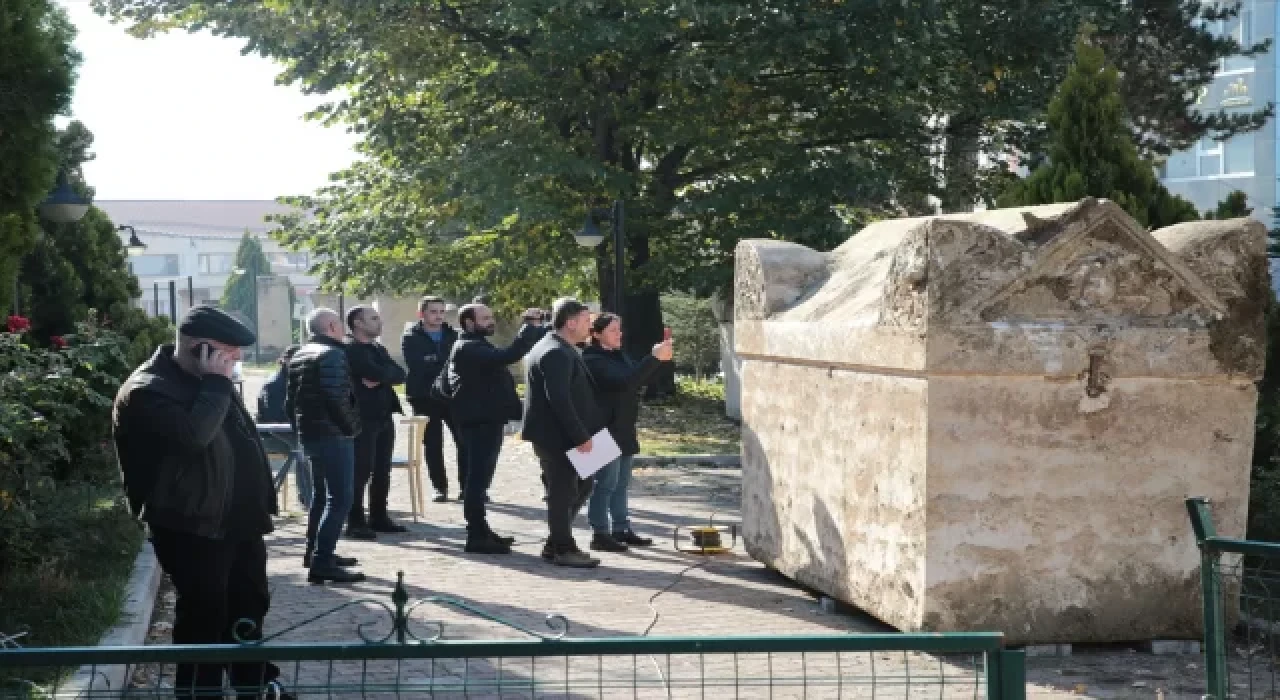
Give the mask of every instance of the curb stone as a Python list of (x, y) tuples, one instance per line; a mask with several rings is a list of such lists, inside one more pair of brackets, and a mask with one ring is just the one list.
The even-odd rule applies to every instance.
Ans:
[[(106, 631), (99, 640), (98, 646), (139, 646), (145, 643), (157, 594), (163, 575), (150, 542), (144, 541), (135, 561), (126, 589), (126, 596), (120, 619), (116, 625)], [(122, 693), (126, 683), (126, 666), (99, 666), (87, 665), (81, 667), (67, 682), (59, 694), (67, 693), (67, 697), (96, 696), (105, 690), (109, 693)]]

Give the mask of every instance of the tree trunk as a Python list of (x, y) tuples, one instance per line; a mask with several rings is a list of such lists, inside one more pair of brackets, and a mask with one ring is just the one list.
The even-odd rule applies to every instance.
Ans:
[(941, 199), (942, 213), (960, 213), (974, 211), (979, 186), (977, 181), (980, 143), (979, 122), (972, 115), (958, 114), (950, 117), (946, 131), (946, 148), (944, 164), (945, 186)]

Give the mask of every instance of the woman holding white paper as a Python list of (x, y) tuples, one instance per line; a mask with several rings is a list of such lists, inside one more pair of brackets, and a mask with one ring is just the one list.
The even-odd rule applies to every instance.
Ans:
[(671, 361), (672, 345), (669, 339), (654, 346), (650, 355), (637, 364), (622, 349), (621, 319), (613, 313), (602, 313), (594, 319), (591, 328), (591, 345), (583, 351), (583, 358), (596, 386), (598, 403), (606, 415), (606, 426), (622, 451), (622, 456), (602, 468), (596, 475), (596, 482), (588, 507), (588, 519), (593, 531), (591, 550), (614, 552), (627, 551), (628, 545), (647, 546), (653, 544), (651, 539), (638, 536), (631, 529), (628, 510), (628, 492), (634, 455), (639, 452), (636, 424), (638, 413), (638, 391), (660, 366), (661, 361)]

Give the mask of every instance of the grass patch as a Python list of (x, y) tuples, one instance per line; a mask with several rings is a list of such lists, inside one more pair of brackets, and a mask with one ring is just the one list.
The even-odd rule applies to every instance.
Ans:
[(10, 563), (0, 578), (0, 634), (28, 633), (18, 641), (25, 647), (96, 645), (102, 634), (118, 622), (126, 597), (125, 587), (144, 536), (122, 502), (119, 486), (81, 484), (59, 486), (55, 503), (44, 504), (34, 540), (35, 560)]
[(700, 454), (738, 454), (740, 450), (740, 427), (724, 414), (724, 384), (717, 381), (697, 381), (690, 379), (680, 379), (674, 396), (641, 404), (637, 427), (642, 454), (653, 456)]

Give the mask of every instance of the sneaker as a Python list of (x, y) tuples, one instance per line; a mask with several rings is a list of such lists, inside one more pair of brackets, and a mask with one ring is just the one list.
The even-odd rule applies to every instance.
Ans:
[(315, 567), (311, 568), (308, 575), (308, 581), (313, 584), (322, 584), (326, 582), (343, 583), (353, 583), (365, 581), (365, 574), (334, 565), (333, 566)]
[(653, 540), (649, 538), (639, 536), (629, 529), (625, 531), (617, 532), (612, 533), (612, 538), (617, 541), (626, 545), (644, 547), (652, 546)]
[(345, 535), (348, 539), (371, 541), (377, 538), (375, 531), (366, 525), (353, 525), (347, 527)]
[(371, 518), (370, 525), (370, 529), (377, 533), (398, 534), (408, 532), (408, 528), (395, 522), (389, 517), (384, 515)]
[(465, 545), (464, 551), (469, 553), (492, 554), (507, 554), (511, 553), (511, 549), (510, 544), (493, 538), (487, 532), (486, 534), (475, 537), (469, 536)]
[(609, 534), (601, 533), (595, 533), (590, 544), (590, 549), (594, 551), (611, 552), (627, 552), (628, 546)]
[[(359, 565), (358, 559), (353, 557), (335, 556), (335, 564), (340, 567), (350, 567)], [(310, 568), (311, 562), (311, 555), (309, 552), (304, 554), (303, 561), (304, 568)]]
[(592, 568), (596, 567), (600, 564), (600, 560), (589, 556), (584, 552), (575, 548), (576, 549), (557, 552), (552, 559), (552, 563), (558, 566), (573, 568)]
[(433, 499), (433, 503), (445, 503), (449, 501), (449, 498), (445, 492), (439, 490)]

